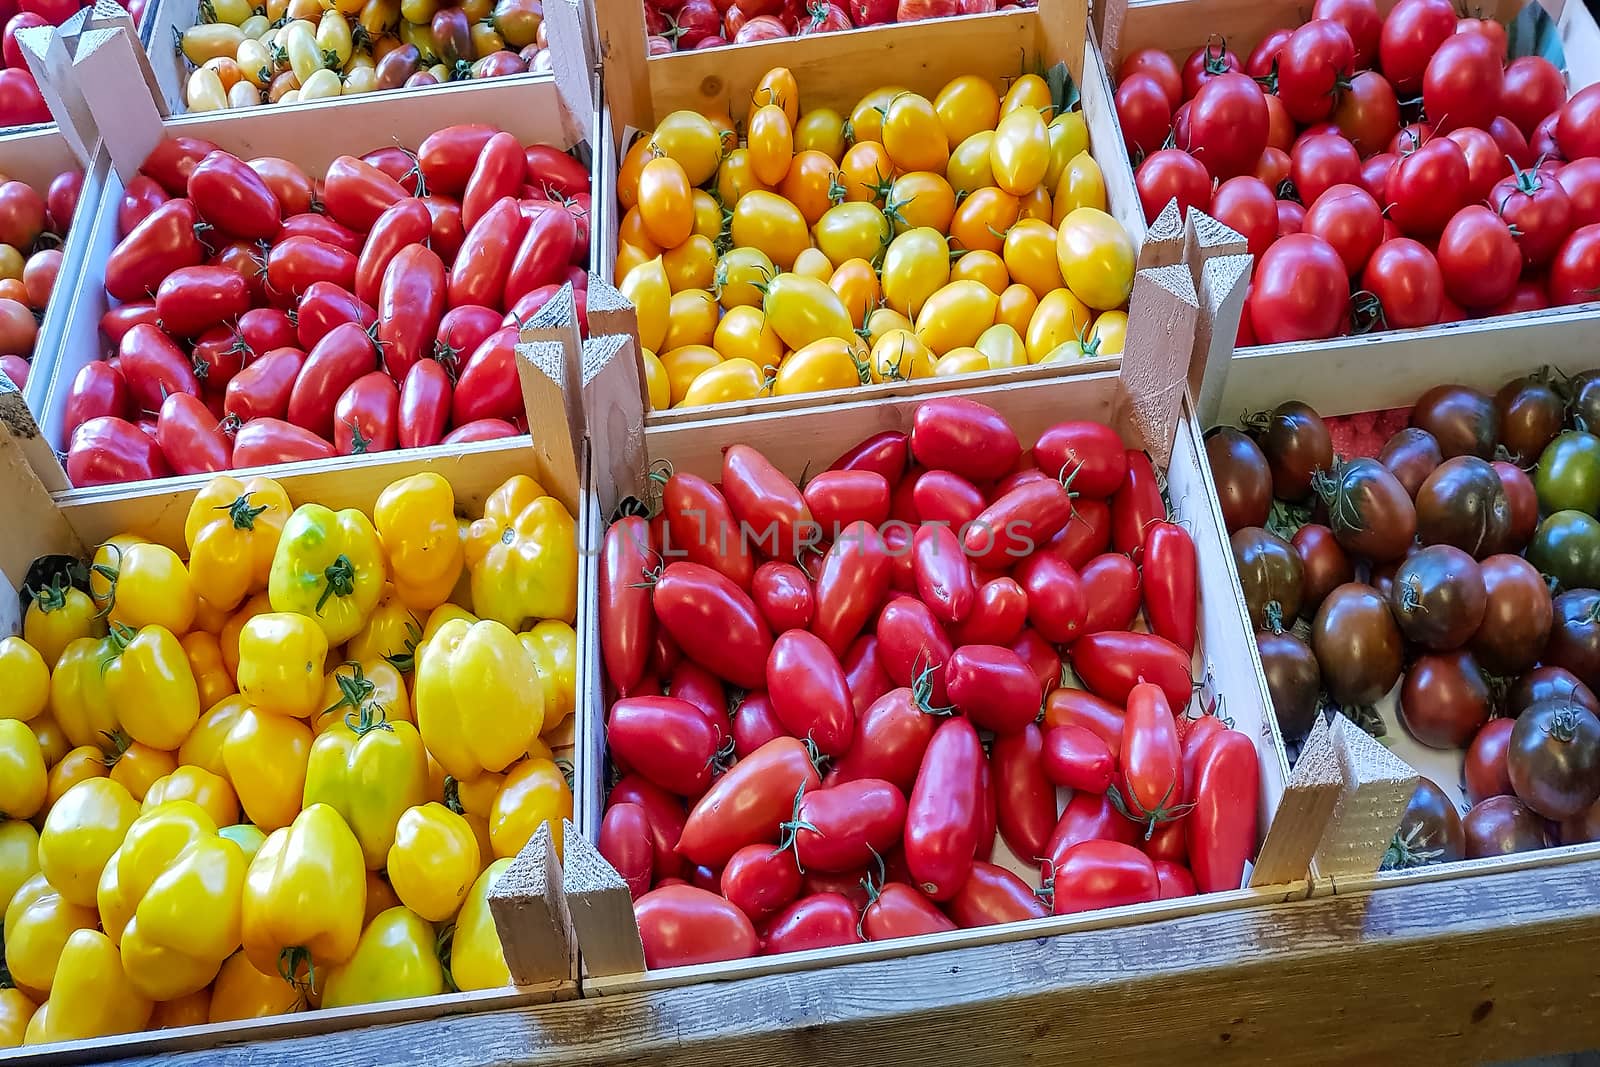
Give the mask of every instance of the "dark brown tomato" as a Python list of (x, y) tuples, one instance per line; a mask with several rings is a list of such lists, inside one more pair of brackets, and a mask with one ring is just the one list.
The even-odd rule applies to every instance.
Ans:
[(1381, 464), (1370, 458), (1359, 458), (1338, 465), (1332, 472), (1321, 472), (1316, 476), (1317, 491), (1328, 510), (1328, 525), (1340, 543), (1347, 551), (1375, 562), (1383, 562), (1403, 557), (1416, 536), (1417, 514), (1411, 498), (1397, 479)]
[(1519, 716), (1510, 738), (1506, 757), (1509, 779), (1517, 797), (1538, 814), (1557, 821), (1582, 814), (1600, 798), (1600, 717), (1574, 700), (1554, 700), (1538, 703)]
[(1600, 801), (1598, 801), (1585, 812), (1578, 816), (1562, 821), (1559, 831), (1561, 844), (1573, 844), (1600, 841)]
[(1394, 838), (1383, 860), (1382, 869), (1403, 869), (1431, 864), (1457, 861), (1464, 858), (1466, 842), (1461, 817), (1448, 795), (1431, 779), (1419, 778), (1416, 788), (1402, 816)]
[(1443, 460), (1437, 441), (1425, 430), (1415, 427), (1406, 427), (1396, 432), (1385, 444), (1378, 457), (1379, 461), (1395, 475), (1410, 496), (1414, 498), (1424, 481)]
[(1241, 584), (1254, 626), (1257, 630), (1270, 629), (1269, 620), (1275, 617), (1280, 628), (1291, 623), (1300, 611), (1302, 601), (1303, 569), (1300, 559), (1291, 545), (1275, 534), (1261, 527), (1247, 527), (1234, 533), (1230, 540)]
[(1519, 677), (1506, 694), (1501, 711), (1509, 717), (1517, 717), (1535, 704), (1548, 700), (1573, 700), (1600, 715), (1600, 700), (1588, 686), (1570, 671), (1562, 667), (1545, 665), (1534, 668)]
[(1435, 437), (1445, 459), (1468, 454), (1486, 460), (1492, 458), (1500, 434), (1499, 412), (1490, 397), (1474, 389), (1459, 385), (1440, 385), (1424, 393), (1414, 405), (1410, 418), (1411, 425), (1428, 431)]
[(1301, 612), (1308, 617), (1313, 614), (1331, 590), (1354, 579), (1354, 565), (1327, 525), (1309, 524), (1300, 528), (1293, 536), (1291, 544), (1302, 565), (1302, 587)]
[(1313, 725), (1320, 703), (1321, 671), (1316, 658), (1307, 644), (1294, 634), (1286, 632), (1275, 633), (1257, 631), (1256, 639), (1276, 718), (1285, 740), (1292, 744), (1302, 741)]
[(1493, 406), (1499, 421), (1499, 441), (1516, 462), (1532, 464), (1564, 427), (1566, 404), (1542, 371), (1509, 381), (1493, 398)]
[(1464, 552), (1447, 544), (1424, 547), (1407, 559), (1397, 568), (1387, 596), (1388, 602), (1401, 631), (1408, 640), (1435, 651), (1454, 649), (1466, 643), (1481, 626), (1486, 608), (1486, 588), (1480, 565)]
[(1466, 842), (1466, 856), (1470, 859), (1505, 855), (1547, 848), (1554, 842), (1548, 822), (1516, 797), (1495, 796), (1475, 804), (1462, 819)]
[(1511, 507), (1499, 475), (1490, 463), (1474, 456), (1456, 456), (1445, 461), (1425, 481), (1415, 498), (1417, 535), (1424, 545), (1452, 544), (1479, 559), (1501, 550), (1509, 539), (1512, 520)]
[(1507, 766), (1508, 743), (1516, 720), (1505, 718), (1493, 718), (1478, 731), (1466, 753), (1463, 764), (1463, 781), (1468, 802), (1475, 804), (1489, 797), (1499, 795), (1514, 795)]
[(1371, 586), (1351, 582), (1332, 591), (1320, 607), (1311, 627), (1311, 644), (1322, 671), (1325, 686), (1331, 698), (1341, 705), (1370, 705), (1390, 691), (1399, 678), (1403, 664), (1404, 642), (1400, 631), (1385, 601)]
[(1486, 670), (1498, 675), (1514, 675), (1525, 671), (1535, 663), (1549, 636), (1553, 619), (1553, 610), (1550, 592), (1538, 570), (1518, 555), (1500, 554), (1485, 559), (1481, 565), (1482, 583), (1486, 596), (1483, 619), (1471, 641), (1472, 650)]
[(1218, 427), (1206, 437), (1207, 455), (1226, 527), (1230, 532), (1249, 526), (1262, 526), (1267, 520), (1272, 503), (1273, 479), (1266, 458), (1259, 447), (1249, 436), (1232, 427)]
[(1571, 395), (1570, 408), (1576, 427), (1591, 432), (1600, 427), (1600, 370), (1590, 370), (1581, 372), (1573, 377), (1568, 387)]
[(1487, 679), (1469, 651), (1458, 651), (1423, 655), (1412, 664), (1402, 684), (1400, 698), (1400, 717), (1407, 730), (1420, 743), (1435, 749), (1463, 749), (1489, 718), (1492, 708), (1492, 696)]
[(1268, 463), (1276, 497), (1293, 502), (1303, 501), (1311, 495), (1313, 475), (1317, 472), (1330, 470), (1334, 463), (1332, 439), (1322, 418), (1308, 405), (1299, 401), (1285, 401), (1268, 414), (1257, 417), (1253, 424), (1258, 426), (1257, 441)]
[(1600, 685), (1600, 593), (1592, 589), (1579, 589), (1562, 592), (1553, 600), (1553, 620), (1550, 635), (1540, 659), (1543, 664), (1566, 668), (1593, 690)]
[(1522, 552), (1531, 541), (1538, 526), (1539, 512), (1536, 488), (1527, 473), (1513, 463), (1498, 459), (1491, 464), (1500, 480), (1508, 503), (1510, 518), (1505, 541), (1500, 547), (1501, 552)]

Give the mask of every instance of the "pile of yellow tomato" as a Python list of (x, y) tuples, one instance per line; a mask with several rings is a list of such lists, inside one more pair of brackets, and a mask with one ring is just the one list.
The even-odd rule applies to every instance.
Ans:
[(1024, 74), (1004, 92), (977, 75), (953, 78), (932, 100), (893, 85), (868, 93), (847, 116), (827, 107), (802, 111), (799, 87), (789, 69), (774, 68), (752, 93), (742, 144), (729, 116), (674, 111), (630, 147), (619, 170), (618, 287), (635, 305), (651, 404), (658, 409), (848, 388), (862, 384), (1067, 361), (1122, 352), (1137, 249), (1122, 226), (1107, 211), (1105, 188), (1081, 112), (1057, 111), (1045, 79)]
[(476, 520), (459, 519), (450, 483), (427, 472), (390, 484), (367, 513), (292, 502), (273, 480), (216, 477), (195, 497), (184, 528), (187, 560), (166, 546), (123, 535), (98, 548), (86, 583), (55, 582), (34, 592), (20, 636), (0, 639), (0, 882), (7, 988), (0, 989), (0, 1048), (506, 985), (509, 974), (485, 895), (540, 825), (548, 822), (558, 846), (573, 794), (549, 747), (574, 709), (576, 540), (573, 516), (529, 477), (516, 475), (491, 494)]

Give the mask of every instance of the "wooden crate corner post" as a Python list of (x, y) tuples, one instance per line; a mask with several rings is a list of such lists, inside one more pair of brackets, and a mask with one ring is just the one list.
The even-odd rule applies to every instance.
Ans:
[[(86, 29), (124, 29), (137, 46), (140, 41), (139, 26), (135, 23), (129, 11), (116, 0), (95, 0), (91, 8)], [(170, 115), (170, 109), (146, 50), (141, 46), (135, 48), (135, 56), (153, 101), (159, 113), (164, 117)]]
[(1129, 302), (1130, 312), (1121, 376), (1130, 404), (1132, 418), (1153, 458), (1164, 469), (1168, 464), (1185, 393), (1198, 316), (1198, 303), (1194, 285), (1185, 266), (1178, 264), (1137, 271)]
[(81, 9), (60, 27), (44, 26), (21, 29), (16, 34), (17, 43), (35, 77), (38, 89), (74, 156), (87, 168), (91, 163), (100, 138), (95, 121), (73, 70), (73, 51), (77, 37), (88, 21), (87, 9)]
[(583, 439), (584, 429), (581, 401), (582, 334), (577, 317), (575, 292), (569, 281), (550, 300), (521, 326), (519, 339), (522, 344), (530, 345), (540, 342), (552, 342), (560, 348), (560, 365), (547, 368), (552, 373), (560, 373), (556, 380), (561, 389), (576, 455), (577, 443)]
[(1341, 876), (1366, 876), (1378, 869), (1419, 779), (1418, 773), (1341, 714), (1336, 716), (1330, 728), (1330, 739), (1345, 782), (1316, 856), (1317, 868), (1336, 883)]
[(583, 405), (590, 452), (592, 485), (598, 496), (602, 516), (609, 518), (623, 500), (632, 497), (643, 499), (647, 491), (648, 458), (644, 436), (644, 402), (642, 394), (642, 377), (632, 338), (621, 335), (591, 337), (585, 342), (582, 378)]
[(579, 513), (581, 488), (579, 458), (582, 454), (582, 434), (574, 425), (569, 413), (567, 391), (564, 387), (568, 372), (566, 351), (560, 341), (535, 341), (516, 345), (516, 361), (537, 473), (541, 484), (575, 516)]
[[(6, 519), (0, 523), (0, 575), (4, 576), (9, 592), (22, 584), (32, 563), (38, 556), (54, 554), (84, 555), (82, 543), (40, 479), (24, 447), (25, 438), (19, 435), (13, 415), (20, 411), (28, 427), (33, 425), (32, 418), (11, 381), (0, 373), (0, 499), (6, 502)], [(0, 637), (13, 632), (11, 615), (18, 607), (17, 597), (8, 594), (0, 611)]]
[(1318, 716), (1295, 764), (1256, 860), (1250, 882), (1251, 886), (1269, 886), (1305, 879), (1336, 808), (1344, 785), (1344, 778), (1325, 717)]
[(1185, 239), (1185, 228), (1183, 218), (1176, 199), (1171, 199), (1145, 231), (1145, 239), (1138, 252), (1137, 266), (1139, 270), (1168, 266), (1182, 262)]
[(557, 861), (552, 832), (547, 822), (541, 824), (510, 866), (491, 886), (487, 898), (513, 985), (528, 986), (566, 980), (572, 975), (574, 946), (563, 893), (562, 869)]
[(44, 434), (26, 400), (25, 395), (4, 373), (0, 371), (0, 433), (4, 434), (7, 454), (19, 453), (47, 494), (68, 489), (69, 485), (61, 460)]
[(1199, 264), (1196, 280), (1200, 305), (1200, 319), (1196, 333), (1196, 345), (1190, 370), (1190, 385), (1197, 415), (1205, 427), (1216, 423), (1227, 382), (1254, 261), (1252, 256), (1246, 253), (1209, 257)]
[(648, 54), (643, 5), (625, 0), (599, 0), (589, 9), (595, 14), (594, 37), (598, 50), (597, 61), (603, 77), (602, 95), (613, 118), (613, 135), (621, 139), (629, 127), (643, 129), (654, 125), (654, 107), (647, 64)]
[(160, 108), (146, 81), (141, 61), (143, 46), (121, 26), (105, 29), (90, 29), (81, 35), (73, 66), (79, 84), (114, 169), (124, 182), (135, 176), (146, 158), (165, 136)]
[(633, 910), (633, 900), (625, 882), (592, 844), (582, 837), (570, 821), (565, 823), (566, 847), (562, 875), (566, 888), (566, 901), (586, 972), (589, 976), (600, 977), (641, 973), (646, 969), (643, 948)]
[(596, 72), (589, 54), (587, 33), (577, 0), (546, 0), (543, 9), (550, 47), (553, 75), (557, 91), (566, 106), (562, 120), (573, 122), (574, 128), (567, 131), (573, 142), (585, 138), (593, 125), (597, 102), (595, 91)]

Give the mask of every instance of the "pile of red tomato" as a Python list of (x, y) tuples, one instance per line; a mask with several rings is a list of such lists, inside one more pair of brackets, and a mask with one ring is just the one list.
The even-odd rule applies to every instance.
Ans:
[(114, 354), (80, 370), (66, 399), (67, 474), (79, 486), (450, 443), (488, 440), (527, 432), (514, 356), (520, 325), (569, 281), (584, 315), (589, 253), (589, 173), (579, 161), (550, 145), (523, 146), (515, 136), (487, 125), (456, 125), (431, 133), (415, 151), (387, 146), (360, 157), (340, 156), (317, 181), (291, 161), (270, 156), (245, 161), (197, 137), (172, 137), (160, 144), (125, 190), (117, 215), (121, 239), (105, 263), (105, 290), (114, 303), (99, 325)]
[[(726, 450), (720, 484), (680, 471), (666, 480), (654, 515), (623, 517), (608, 528), (600, 565), (600, 626), (605, 669), (615, 699), (606, 718), (608, 750), (617, 772), (599, 835), (599, 849), (629, 884), (649, 967), (673, 966), (895, 938), (1236, 888), (1257, 845), (1258, 756), (1250, 738), (1211, 713), (1189, 718), (1198, 601), (1195, 547), (1184, 527), (1169, 520), (1150, 460), (1100, 423), (1059, 422), (1026, 451), (998, 411), (962, 397), (922, 403), (909, 433), (884, 432), (865, 440), (799, 487), (748, 445)], [(1065, 664), (1084, 687), (1066, 686)]]
[(1471, 806), (1463, 817), (1439, 785), (1424, 778), (1400, 827), (1387, 864), (1398, 867), (1519, 852), (1600, 838), (1600, 540), (1600, 439), (1582, 428), (1600, 414), (1600, 372), (1563, 382), (1540, 372), (1511, 380), (1493, 397), (1462, 385), (1441, 385), (1423, 394), (1374, 457), (1336, 458), (1328, 425), (1308, 405), (1293, 400), (1250, 422), (1253, 434), (1220, 427), (1207, 440), (1209, 458), (1279, 723), (1291, 741), (1306, 734), (1323, 705), (1338, 706), (1373, 732), (1387, 731), (1376, 705), (1396, 695), (1399, 724), (1421, 747), (1463, 753), (1460, 791)]
[(19, 388), (26, 386), (40, 322), (58, 277), (63, 257), (62, 247), (83, 187), (83, 172), (69, 169), (54, 177), (44, 195), (25, 183), (0, 176), (0, 370)]
[(654, 55), (816, 34), (891, 23), (976, 14), (1036, 6), (1036, 0), (1001, 4), (994, 0), (643, 0), (649, 54)]
[(1317, 0), (1309, 23), (1269, 34), (1243, 61), (1216, 38), (1182, 64), (1156, 49), (1138, 51), (1121, 62), (1115, 103), (1145, 209), (1151, 217), (1171, 200), (1207, 211), (1243, 234), (1258, 262), (1238, 337), (1242, 346), (1320, 339), (1376, 329), (1413, 327), (1591, 301), (1600, 285), (1600, 86), (1587, 87), (1568, 100), (1562, 71), (1539, 55), (1506, 62), (1507, 30), (1492, 19), (1460, 18), (1450, 0), (1402, 0), (1384, 18), (1373, 0)]

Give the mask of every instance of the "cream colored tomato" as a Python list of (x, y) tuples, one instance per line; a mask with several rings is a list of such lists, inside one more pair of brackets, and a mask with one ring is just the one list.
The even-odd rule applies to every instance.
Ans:
[(995, 369), (1023, 367), (1028, 365), (1026, 346), (1018, 331), (1008, 324), (997, 322), (979, 336), (974, 346), (986, 356), (989, 366)]

